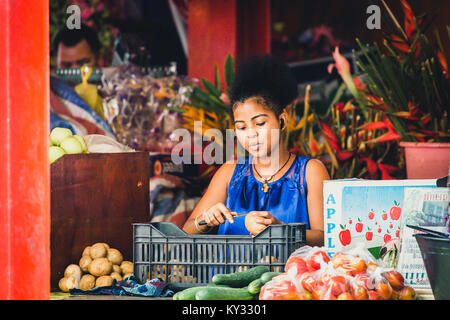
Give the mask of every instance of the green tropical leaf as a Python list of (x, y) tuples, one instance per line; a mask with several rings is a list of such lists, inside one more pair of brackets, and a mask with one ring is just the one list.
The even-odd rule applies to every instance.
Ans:
[(222, 91), (222, 89), (220, 75), (218, 66), (216, 63), (215, 68), (215, 86), (221, 93)]
[(226, 59), (225, 66), (225, 80), (227, 87), (227, 89), (231, 88), (233, 84), (235, 76), (235, 69), (234, 60), (231, 54), (229, 54)]
[(216, 88), (213, 84), (206, 79), (204, 78), (202, 78), (201, 81), (205, 89), (212, 95), (220, 99), (221, 91)]

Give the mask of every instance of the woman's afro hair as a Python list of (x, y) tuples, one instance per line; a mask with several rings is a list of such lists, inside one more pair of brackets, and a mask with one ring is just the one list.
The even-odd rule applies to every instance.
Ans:
[(298, 95), (298, 90), (297, 83), (290, 71), (288, 66), (282, 61), (270, 55), (251, 57), (244, 61), (237, 67), (235, 80), (231, 89), (230, 100), (232, 107), (237, 101), (242, 103), (251, 97), (262, 97), (267, 103), (270, 108), (277, 116), (282, 113), (283, 109), (293, 101)]

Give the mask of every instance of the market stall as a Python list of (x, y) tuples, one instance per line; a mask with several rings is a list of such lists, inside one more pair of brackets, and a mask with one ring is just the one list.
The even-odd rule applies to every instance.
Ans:
[[(278, 52), (285, 61), (270, 55), (251, 59), (254, 54), (269, 53), (271, 43), (286, 43), (279, 24), (270, 31), (270, 1), (226, 2), (215, 5), (206, 1), (151, 3), (152, 10), (169, 13), (179, 42), (173, 56), (158, 55), (142, 24), (129, 21), (148, 18), (148, 8), (142, 1), (134, 7), (124, 2), (112, 10), (108, 1), (74, 2), (83, 9), (82, 41), (51, 31), (51, 39), (57, 44), (42, 86), (48, 85), (49, 95), (40, 96), (41, 87), (29, 88), (49, 119), (39, 112), (37, 129), (19, 126), (29, 137), (36, 131), (38, 154), (35, 164), (23, 172), (19, 166), (30, 158), (19, 159), (9, 146), (25, 138), (8, 123), (19, 118), (11, 103), (11, 84), (22, 80), (4, 63), (9, 80), (5, 97), (7, 121), (2, 136), (7, 167), (0, 177), (7, 187), (0, 201), (7, 204), (5, 229), (8, 284), (17, 281), (16, 269), (40, 274), (44, 292), (21, 296), (9, 289), (1, 296), (9, 299), (120, 300), (192, 301), (218, 300), (233, 301), (312, 300), (450, 300), (450, 284), (444, 272), (450, 267), (449, 217), (450, 132), (448, 118), (450, 84), (446, 57), (439, 32), (429, 35), (427, 18), (416, 15), (407, 1), (399, 0), (403, 21), (382, 1), (384, 13), (394, 27), (372, 46), (357, 38), (353, 47), (335, 40), (327, 28), (312, 28), (302, 33), (302, 50), (310, 44), (321, 46), (298, 52), (316, 58), (298, 62), (280, 46)], [(91, 47), (88, 56), (70, 61), (61, 58), (63, 48), (69, 58), (77, 45)], [(28, 197), (10, 180), (13, 175), (21, 176), (19, 185), (32, 185), (32, 178), (39, 180)], [(53, 4), (52, 24), (63, 21), (66, 7)], [(100, 43), (110, 46), (99, 50), (88, 34), (91, 26), (100, 36)], [(25, 218), (12, 212), (21, 198), (32, 200), (19, 207)], [(203, 37), (204, 25), (214, 21), (218, 24)], [(275, 138), (259, 131), (264, 126), (276, 131)], [(9, 47), (2, 48), (10, 59), (15, 59)], [(326, 46), (327, 57), (314, 56)], [(13, 255), (16, 238), (19, 258)], [(420, 147), (418, 155), (412, 153), (412, 147)], [(243, 20), (251, 22), (252, 28), (242, 24)]]

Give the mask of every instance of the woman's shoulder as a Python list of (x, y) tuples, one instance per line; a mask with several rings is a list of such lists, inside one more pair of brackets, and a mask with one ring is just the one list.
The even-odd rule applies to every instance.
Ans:
[(313, 179), (321, 178), (324, 179), (329, 179), (328, 171), (327, 170), (324, 164), (318, 159), (314, 158), (310, 158), (307, 162), (306, 164), (305, 173), (305, 177), (307, 181)]
[(237, 164), (238, 164), (238, 161), (231, 159), (222, 164), (217, 170), (214, 176), (215, 179), (219, 179), (222, 181), (226, 181), (227, 185), (228, 184), (232, 177)]

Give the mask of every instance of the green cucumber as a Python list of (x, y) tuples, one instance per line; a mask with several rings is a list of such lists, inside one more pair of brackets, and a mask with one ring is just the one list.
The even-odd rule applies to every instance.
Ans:
[(253, 281), (261, 277), (261, 275), (271, 270), (266, 266), (257, 266), (247, 270), (239, 272), (228, 274), (215, 274), (212, 278), (212, 283), (219, 285), (227, 285), (234, 288), (241, 288), (249, 285)]
[(254, 295), (249, 292), (247, 287), (241, 288), (212, 287), (205, 287), (197, 292), (195, 296), (196, 300), (254, 300)]
[(280, 272), (267, 272), (263, 274), (260, 279), (263, 285), (272, 279), (272, 278), (281, 274)]
[(248, 285), (248, 289), (249, 293), (253, 294), (257, 294), (259, 293), (261, 288), (263, 284), (261, 279), (259, 278), (253, 281)]
[(223, 287), (230, 288), (230, 286), (221, 284), (218, 285), (213, 283), (209, 283), (208, 285), (207, 283), (207, 287)]
[(196, 293), (202, 289), (206, 288), (206, 286), (200, 286), (198, 287), (193, 287), (185, 289), (181, 291), (177, 292), (177, 299), (175, 300), (195, 300), (195, 297)]

